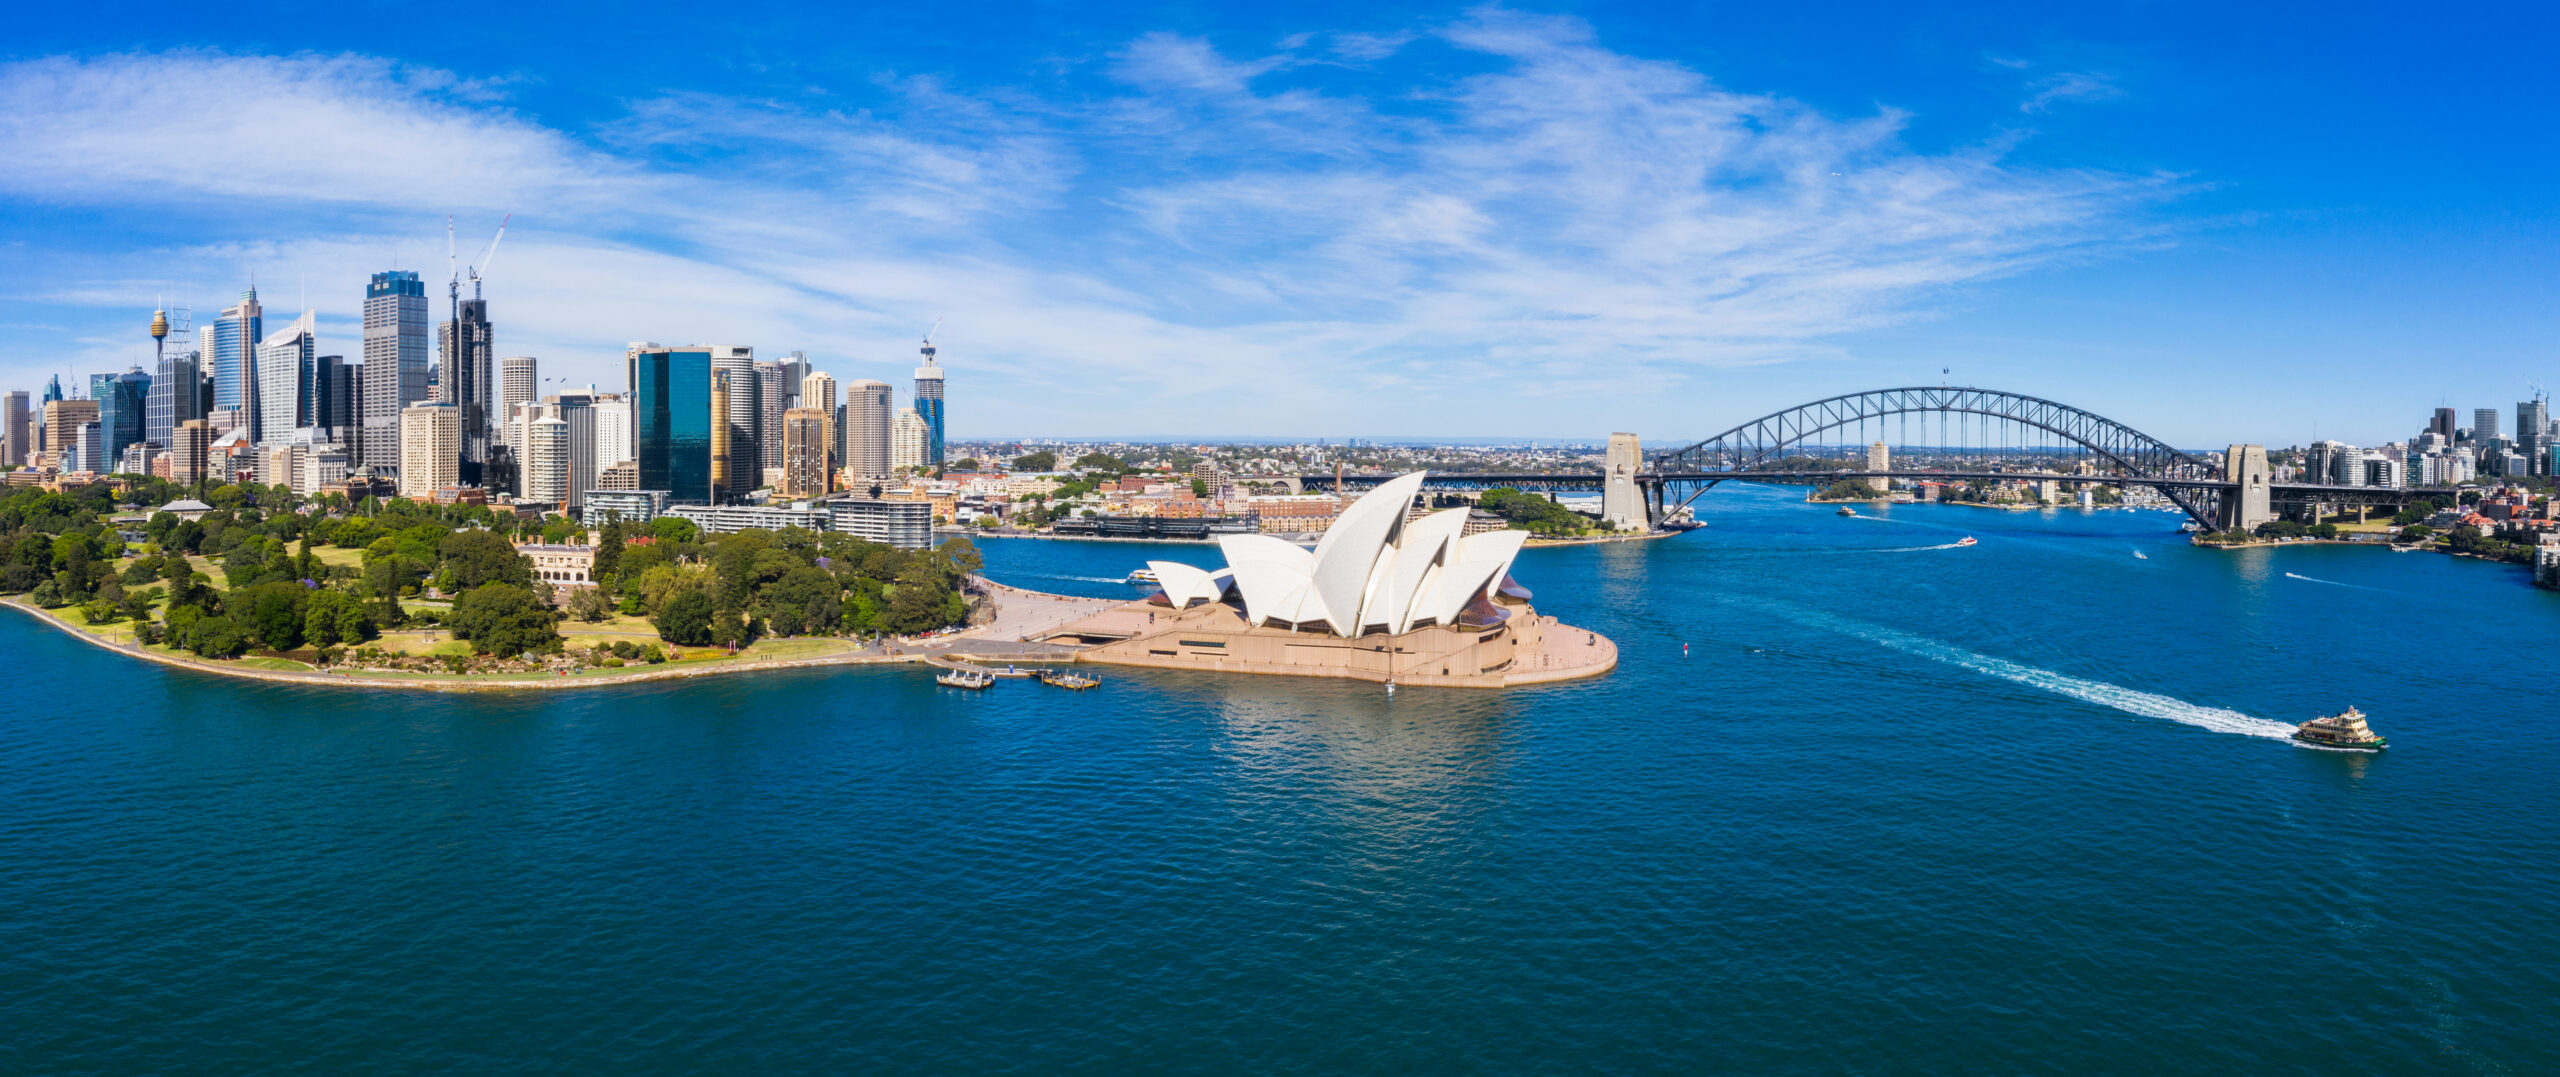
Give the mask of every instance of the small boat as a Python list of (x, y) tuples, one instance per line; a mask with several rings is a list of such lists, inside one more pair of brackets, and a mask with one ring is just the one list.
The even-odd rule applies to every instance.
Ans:
[(1843, 505), (1837, 510), (1836, 515), (1844, 517), (1853, 517), (1858, 515), (1852, 507)]
[(2139, 550), (2133, 551), (2133, 556), (2139, 559), (2143, 559), (2147, 560), (2147, 555)]
[(1976, 545), (1976, 539), (1971, 536), (1965, 536), (1955, 543), (1954, 545), (1958, 547), (1968, 547)]
[(1158, 576), (1151, 568), (1141, 568), (1131, 572), (1126, 578), (1125, 582), (1131, 584), (1157, 584), (1161, 582)]
[(942, 686), (978, 690), (982, 690), (991, 687), (995, 679), (985, 672), (973, 670), (950, 670), (936, 677), (936, 682)]
[(1063, 671), (1041, 670), (1038, 675), (1041, 682), (1048, 685), (1075, 690), (1089, 689), (1098, 685), (1098, 679)]
[(2351, 706), (2339, 715), (2320, 717), (2300, 724), (2291, 739), (2319, 747), (2349, 750), (2380, 751), (2388, 745), (2386, 739), (2370, 731), (2364, 714)]

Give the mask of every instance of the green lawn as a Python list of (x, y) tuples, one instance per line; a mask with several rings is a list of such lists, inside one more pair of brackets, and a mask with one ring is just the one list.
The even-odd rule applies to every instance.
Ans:
[(290, 671), (311, 671), (314, 667), (306, 663), (289, 659), (252, 656), (231, 660), (233, 664), (247, 668)]
[(856, 648), (851, 640), (828, 638), (762, 639), (742, 652), (739, 657), (751, 660), (798, 660), (852, 652)]

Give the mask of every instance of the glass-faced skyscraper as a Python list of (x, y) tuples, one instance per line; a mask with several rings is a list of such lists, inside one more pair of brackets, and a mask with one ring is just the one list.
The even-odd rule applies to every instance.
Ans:
[(307, 311), (300, 318), (260, 344), (255, 378), (257, 397), (251, 415), (251, 437), (252, 443), (281, 442), (296, 429), (313, 424), (310, 412), (316, 348), (314, 313)]
[(416, 272), (395, 270), (373, 274), (367, 288), (364, 315), (359, 445), (362, 463), (387, 471), (400, 466), (402, 410), (427, 398), (427, 374), (430, 361), (430, 328), (428, 304), (422, 281)]
[(711, 403), (712, 357), (709, 348), (649, 348), (634, 349), (630, 355), (633, 450), (640, 490), (667, 491), (671, 503), (707, 504), (712, 502), (711, 425), (714, 420)]
[(198, 388), (201, 382), (197, 352), (191, 348), (163, 352), (155, 377), (150, 383), (145, 412), (144, 439), (162, 448), (173, 445), (173, 431), (186, 422), (202, 418)]
[(914, 410), (923, 423), (925, 436), (923, 466), (938, 468), (945, 462), (944, 399), (943, 370), (936, 365), (936, 350), (929, 340), (922, 347), (923, 365), (915, 370)]
[(144, 440), (147, 406), (153, 378), (136, 366), (123, 375), (95, 374), (91, 376), (91, 395), (98, 402), (100, 411), (100, 451), (102, 459), (110, 462), (109, 467), (100, 470), (112, 470), (112, 462), (120, 459), (127, 446)]
[(481, 466), (488, 461), (493, 408), (495, 403), (492, 327), (487, 318), (486, 301), (478, 299), (458, 301), (457, 319), (440, 327), (441, 363), (437, 389), (439, 402), (456, 404), (460, 409), (461, 433), (461, 474), (464, 484), (482, 483)]
[(212, 327), (210, 353), (205, 358), (214, 383), (214, 408), (239, 412), (243, 423), (249, 422), (248, 412), (255, 407), (255, 370), (256, 350), (263, 337), (262, 310), (253, 287), (242, 294), (240, 303), (225, 309)]

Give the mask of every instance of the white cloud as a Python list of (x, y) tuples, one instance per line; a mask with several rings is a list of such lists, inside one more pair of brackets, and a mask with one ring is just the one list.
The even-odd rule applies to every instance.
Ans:
[(2070, 71), (2057, 73), (2034, 81), (2030, 87), (2036, 92), (2019, 107), (2022, 112), (2037, 113), (2048, 111), (2058, 103), (2115, 99), (2123, 96), (2123, 92), (2111, 76), (2101, 72)]
[[(1784, 98), (1728, 92), (1695, 70), (1611, 52), (1580, 22), (1487, 10), (1431, 32), (1485, 62), (1463, 80), (1410, 72), (1397, 92), (1347, 96), (1325, 78), (1348, 60), (1390, 77), (1410, 34), (1293, 34), (1271, 56), (1231, 58), (1202, 40), (1155, 33), (1128, 43), (1103, 68), (1119, 89), (1101, 96), (953, 89), (932, 79), (890, 77), (824, 94), (827, 107), (690, 92), (641, 102), (587, 130), (549, 128), (504, 108), (504, 87), (366, 57), (254, 57), (202, 52), (29, 60), (0, 68), (0, 196), (18, 203), (191, 213), (205, 240), (71, 258), (75, 278), (0, 279), (7, 296), (85, 306), (183, 263), (207, 286), (234, 272), (307, 273), (342, 318), (397, 236), (411, 263), (430, 263), (443, 211), (520, 214), (490, 285), (504, 351), (528, 350), (599, 381), (613, 377), (623, 341), (644, 338), (802, 348), (842, 378), (903, 375), (918, 331), (940, 314), (956, 385), (1006, 383), (954, 417), (963, 431), (1338, 432), (1417, 422), (1412, 393), (1433, 392), (1460, 409), (1513, 394), (1511, 375), (1547, 375), (1559, 394), (1603, 391), (1595, 373), (1672, 380), (1723, 367), (1838, 355), (1838, 335), (1924, 316), (1945, 291), (2140, 237), (2144, 208), (2178, 189), (2162, 177), (2018, 167), (1994, 145), (1927, 155), (1901, 144), (1898, 113), (1838, 118)], [(94, 237), (53, 236), (37, 242), (94, 250)]]

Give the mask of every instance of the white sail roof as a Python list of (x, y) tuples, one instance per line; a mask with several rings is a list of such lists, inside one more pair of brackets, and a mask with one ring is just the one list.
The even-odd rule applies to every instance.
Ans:
[(1302, 627), (1321, 622), (1339, 637), (1357, 637), (1372, 625), (1399, 634), (1422, 622), (1449, 624), (1471, 600), (1504, 577), (1527, 536), (1514, 530), (1462, 537), (1468, 511), (1460, 507), (1407, 521), (1408, 509), (1420, 490), (1426, 473), (1416, 472), (1391, 479), (1344, 509), (1313, 551), (1264, 535), (1222, 535), (1218, 542), (1230, 565), (1225, 582), (1196, 580), (1180, 574), (1200, 570), (1154, 563), (1167, 595), (1180, 606), (1215, 583), (1220, 598), (1229, 585), (1243, 600), (1248, 620), (1257, 626), (1275, 620)]

